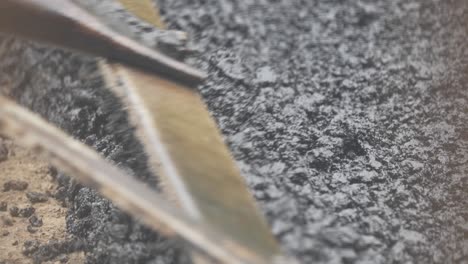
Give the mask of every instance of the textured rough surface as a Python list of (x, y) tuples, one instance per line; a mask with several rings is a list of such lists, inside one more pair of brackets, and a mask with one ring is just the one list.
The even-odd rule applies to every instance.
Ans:
[(168, 30), (164, 30), (156, 28), (151, 24), (133, 15), (123, 6), (117, 0), (73, 0), (73, 1), (99, 18), (109, 27), (124, 35), (131, 37), (140, 43), (151, 48), (156, 48), (167, 55), (182, 58), (186, 53), (190, 53), (190, 49), (186, 46), (187, 38), (186, 34), (182, 31)]
[(68, 211), (57, 200), (52, 199), (36, 204), (32, 204), (29, 194), (46, 193), (52, 197), (58, 184), (50, 177), (49, 166), (45, 160), (30, 151), (18, 147), (8, 141), (3, 141), (8, 150), (7, 160), (0, 162), (0, 185), (9, 186), (8, 191), (0, 191), (0, 263), (9, 264), (34, 264), (38, 263), (51, 264), (64, 257), (68, 258), (70, 263), (82, 264), (84, 260), (83, 245), (78, 238), (74, 238), (66, 232), (66, 224), (65, 217)]
[[(96, 60), (72, 53), (4, 37), (1, 44), (0, 56), (5, 63), (0, 68), (0, 76), (11, 84), (6, 90), (22, 104), (43, 116), (78, 139), (93, 147), (117, 165), (156, 187), (156, 178), (150, 174), (146, 164), (146, 158), (139, 143), (133, 135), (133, 130), (129, 124), (123, 107), (116, 98), (104, 85), (98, 70)], [(102, 198), (92, 190), (83, 187), (58, 171), (56, 178), (61, 187), (57, 191), (56, 197), (70, 208), (67, 220), (67, 231), (87, 241), (86, 248), (91, 251), (87, 258), (87, 263), (145, 263), (150, 261), (168, 263), (183, 258), (172, 243), (144, 227), (120, 211), (107, 200)], [(21, 65), (8, 66), (16, 61), (20, 61)]]
[(464, 1), (205, 1), (181, 1), (163, 0), (161, 8), (171, 28), (187, 30), (201, 55), (196, 64), (210, 72), (208, 82), (200, 90), (218, 122), (255, 195), (283, 246), (306, 263), (403, 263), (460, 262), (468, 258), (467, 224), (468, 218), (467, 139), (468, 51), (466, 44), (468, 33), (468, 3)]
[[(258, 0), (254, 1), (198, 0), (160, 0), (159, 4), (170, 28), (187, 31), (199, 55), (190, 62), (209, 72), (209, 80), (199, 89), (222, 130), (254, 194), (282, 245), (304, 263), (431, 263), (462, 262), (468, 258), (468, 190), (467, 165), (468, 153), (467, 115), (468, 51), (465, 47), (468, 33), (468, 2), (461, 0), (321, 1)], [(94, 60), (55, 50), (3, 40), (1, 45), (10, 51), (6, 54), (1, 50), (0, 83), (23, 103), (73, 134), (140, 178), (151, 181), (141, 149), (131, 132), (123, 108), (98, 77)], [(182, 256), (161, 238), (137, 224), (90, 190), (79, 186), (59, 174), (66, 200), (71, 204), (68, 225), (70, 232), (87, 240), (91, 250), (88, 255), (88, 263), (179, 263)], [(23, 68), (10, 66), (20, 61)]]

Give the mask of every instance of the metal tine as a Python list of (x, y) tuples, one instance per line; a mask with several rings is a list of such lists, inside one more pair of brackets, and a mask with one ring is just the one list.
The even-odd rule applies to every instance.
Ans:
[(135, 67), (158, 74), (167, 79), (194, 87), (203, 81), (205, 74), (152, 49), (143, 45), (136, 41), (109, 28), (96, 17), (72, 1), (68, 0), (0, 0), (0, 32), (47, 43), (103, 57)]
[(184, 213), (174, 208), (158, 194), (145, 185), (134, 178), (126, 174), (116, 167), (111, 165), (90, 148), (71, 138), (36, 115), (23, 108), (7, 98), (0, 96), (0, 134), (4, 135), (13, 139), (24, 146), (29, 147), (48, 155), (52, 164), (67, 173), (75, 177), (85, 184), (95, 189), (115, 203), (121, 208), (144, 222), (151, 227), (170, 235), (174, 234), (205, 255), (216, 261), (223, 263), (267, 263), (264, 259), (244, 246), (220, 234), (212, 232), (207, 226), (194, 220)]
[(130, 121), (136, 128), (136, 132), (143, 144), (148, 155), (151, 167), (161, 181), (163, 188), (170, 198), (175, 198), (177, 204), (193, 218), (199, 220), (208, 225), (215, 231), (221, 233), (266, 259), (274, 259), (282, 253), (266, 222), (262, 216), (246, 186), (240, 173), (215, 124), (198, 93), (163, 79), (119, 66), (107, 65), (102, 68), (108, 84), (127, 105)]
[[(216, 124), (198, 93), (176, 83), (172, 83), (157, 76), (150, 75), (114, 64), (101, 64), (101, 70), (108, 87), (118, 95), (126, 105), (131, 123), (136, 128), (135, 132), (143, 144), (149, 159), (149, 165), (159, 178), (163, 188), (168, 197), (193, 218), (201, 221), (215, 231), (223, 234), (252, 251), (266, 260), (273, 260), (284, 255), (249, 191), (245, 182)], [(151, 9), (152, 0), (117, 0), (126, 7), (134, 11), (137, 16), (142, 16), (144, 10)], [(146, 21), (156, 26), (160, 23), (156, 9), (152, 16), (146, 16)], [(193, 254), (194, 263), (206, 263)]]

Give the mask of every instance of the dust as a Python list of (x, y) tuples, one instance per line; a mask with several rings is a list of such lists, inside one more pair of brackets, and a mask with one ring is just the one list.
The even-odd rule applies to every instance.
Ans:
[[(57, 200), (52, 197), (57, 187), (50, 174), (48, 164), (36, 155), (29, 151), (15, 146), (12, 142), (0, 140), (0, 147), (6, 154), (0, 162), (0, 186), (7, 187), (0, 191), (0, 243), (0, 263), (10, 264), (45, 263), (84, 263), (84, 253), (62, 254), (56, 251), (53, 255), (50, 249), (45, 249), (55, 243), (62, 244), (66, 241), (74, 241), (67, 233), (65, 219), (67, 208), (63, 207)], [(25, 209), (34, 207), (34, 212), (29, 217), (13, 216), (14, 208)], [(25, 186), (27, 182), (27, 188), (9, 188), (13, 186)], [(31, 199), (31, 197), (37, 198), (39, 195), (41, 199)], [(48, 252), (46, 257), (43, 252)], [(33, 243), (36, 247), (30, 247)]]

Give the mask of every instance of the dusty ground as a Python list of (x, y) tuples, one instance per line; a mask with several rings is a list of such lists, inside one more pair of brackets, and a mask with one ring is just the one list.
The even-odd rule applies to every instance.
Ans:
[[(3, 142), (0, 138), (0, 205), (0, 259), (1, 264), (21, 264), (34, 263), (34, 258), (51, 259), (42, 263), (84, 263), (84, 253), (64, 254), (55, 254), (50, 252), (42, 257), (37, 254), (41, 246), (70, 240), (66, 230), (65, 218), (67, 209), (51, 195), (56, 192), (57, 184), (50, 175), (48, 164), (31, 152), (18, 147), (9, 142)], [(29, 217), (12, 216), (14, 206), (20, 209), (33, 207), (36, 211)], [(4, 185), (12, 182), (12, 180), (27, 184), (27, 188), (23, 190), (4, 190)], [(36, 203), (32, 203), (27, 196), (27, 192), (36, 192), (47, 196), (31, 196)], [(4, 152), (1, 150), (9, 150)]]

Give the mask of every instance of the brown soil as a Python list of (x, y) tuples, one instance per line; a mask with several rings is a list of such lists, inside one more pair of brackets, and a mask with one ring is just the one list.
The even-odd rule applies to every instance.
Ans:
[[(33, 260), (23, 254), (25, 248), (24, 243), (28, 241), (37, 241), (42, 245), (50, 243), (52, 241), (65, 241), (70, 239), (67, 234), (66, 229), (65, 219), (67, 208), (62, 207), (60, 203), (50, 195), (56, 188), (56, 184), (53, 179), (49, 174), (48, 164), (39, 157), (31, 152), (18, 147), (7, 141), (3, 141), (0, 137), (0, 148), (8, 150), (5, 158), (0, 160), (0, 263), (16, 264), (33, 263)], [(36, 208), (34, 214), (38, 219), (42, 219), (42, 225), (36, 223), (36, 227), (31, 226), (30, 218), (26, 217), (13, 217), (10, 211), (15, 206), (20, 209), (30, 207)], [(84, 253), (79, 252), (56, 257), (53, 260), (42, 263), (84, 263)], [(13, 190), (5, 191), (4, 184), (12, 181), (23, 181), (28, 183), (28, 187), (23, 191)], [(35, 192), (48, 195), (49, 196), (46, 202), (40, 202), (32, 203), (26, 194), (29, 192)], [(7, 208), (1, 207), (3, 201), (3, 207), (7, 204)]]

